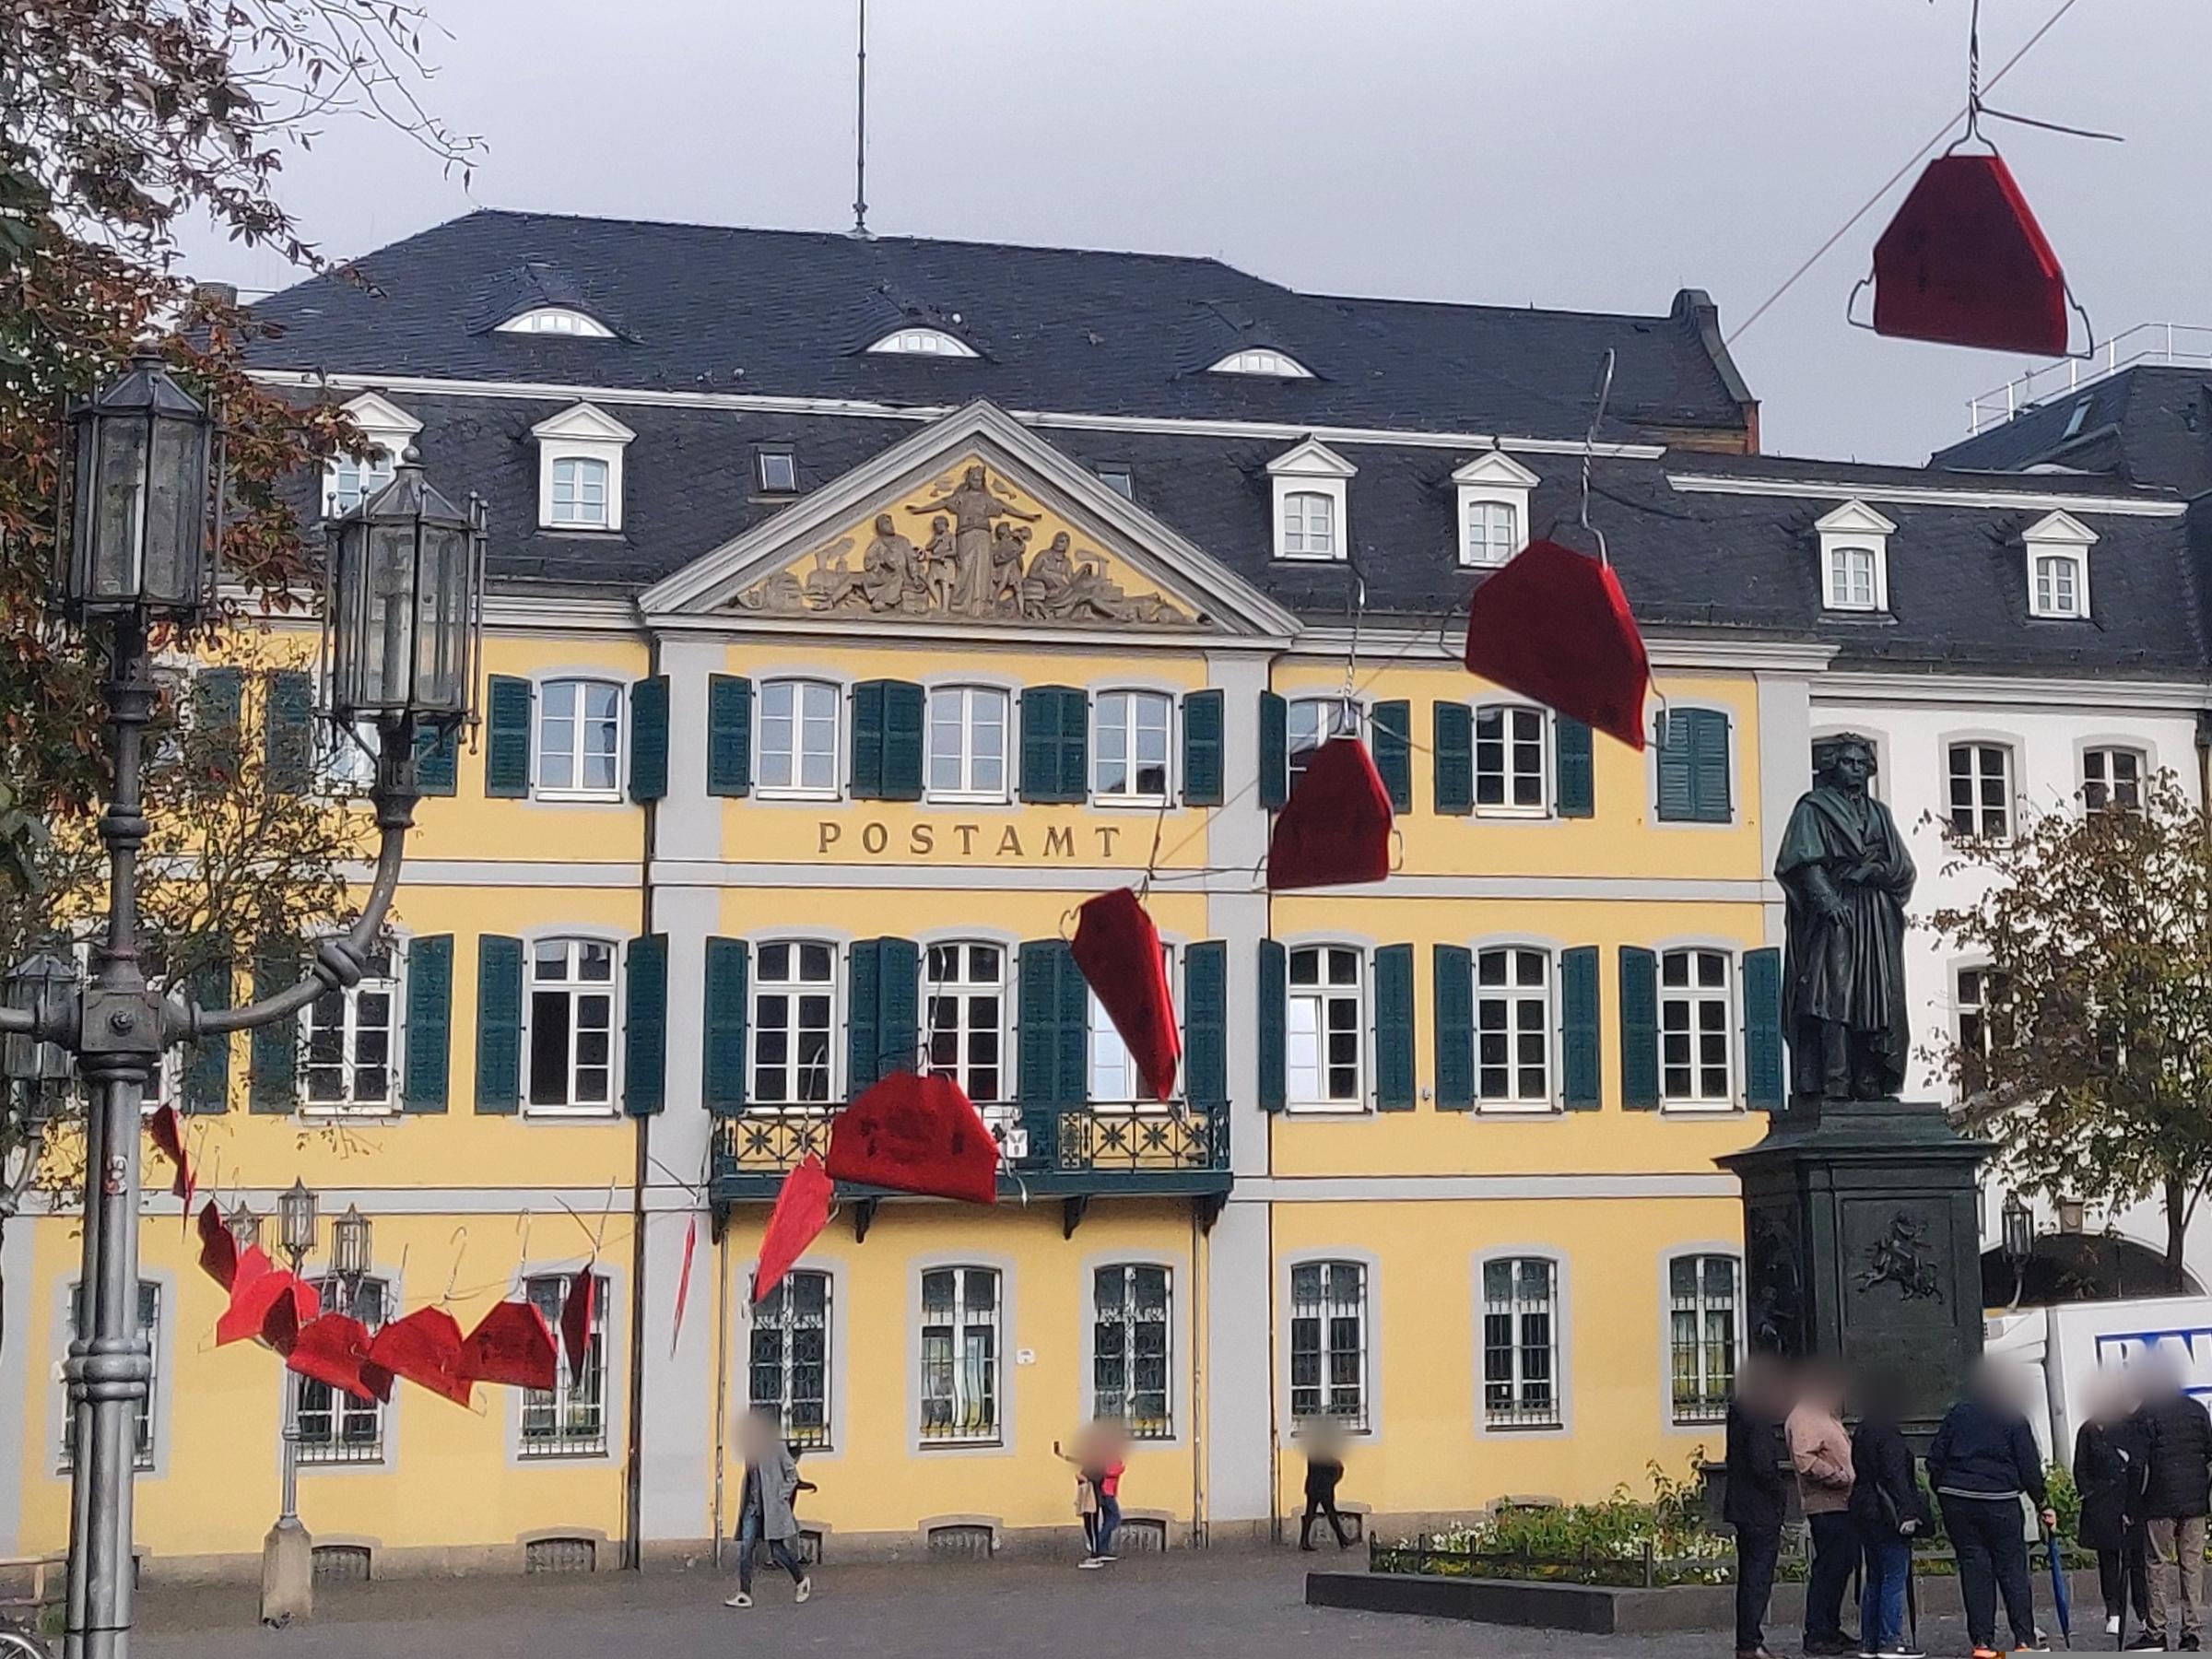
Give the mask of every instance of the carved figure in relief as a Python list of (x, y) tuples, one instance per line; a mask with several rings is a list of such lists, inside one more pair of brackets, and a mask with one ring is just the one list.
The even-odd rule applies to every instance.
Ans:
[(843, 607), (848, 600), (864, 594), (864, 576), (848, 569), (846, 560), (853, 545), (849, 537), (815, 550), (815, 569), (805, 578), (804, 592), (806, 605), (818, 610), (832, 610)]
[(957, 561), (956, 541), (950, 530), (948, 518), (939, 513), (932, 519), (931, 536), (924, 555), (924, 582), (927, 607), (941, 612), (949, 610), (954, 591)]
[(994, 530), (991, 592), (993, 609), (1002, 616), (1019, 616), (1019, 599), (1030, 531), (1028, 526), (1000, 523)]
[(1033, 524), (1041, 515), (1023, 512), (999, 498), (989, 488), (984, 465), (973, 463), (965, 469), (959, 486), (949, 494), (926, 504), (909, 504), (904, 511), (922, 515), (948, 510), (953, 519), (955, 534), (955, 589), (948, 609), (967, 616), (986, 616), (994, 611), (993, 571), (994, 522), (1002, 516)]
[(874, 536), (864, 555), (863, 586), (870, 610), (879, 613), (911, 607), (910, 599), (918, 605), (924, 599), (916, 571), (916, 551), (911, 540), (897, 533), (895, 521), (888, 512), (877, 515)]

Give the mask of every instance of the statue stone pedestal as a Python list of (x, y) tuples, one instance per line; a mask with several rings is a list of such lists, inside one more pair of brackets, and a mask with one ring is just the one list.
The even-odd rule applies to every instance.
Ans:
[(1982, 1351), (1983, 1327), (1976, 1171), (1991, 1147), (1958, 1135), (1936, 1103), (1889, 1100), (1838, 1101), (1801, 1096), (1774, 1119), (1759, 1145), (1716, 1160), (1743, 1182), (1747, 1324), (1751, 1347), (1793, 1357), (1833, 1357), (1855, 1371), (1883, 1371), (1901, 1382), (1905, 1405), (1900, 1426), (1923, 1447)]

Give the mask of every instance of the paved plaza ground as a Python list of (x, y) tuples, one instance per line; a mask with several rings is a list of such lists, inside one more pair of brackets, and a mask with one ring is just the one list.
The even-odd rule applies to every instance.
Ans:
[[(256, 1628), (251, 1589), (153, 1592), (145, 1598), (138, 1659), (608, 1659), (609, 1655), (694, 1659), (748, 1653), (888, 1659), (1726, 1659), (1726, 1633), (1608, 1639), (1305, 1607), (1302, 1597), (1304, 1566), (1334, 1558), (1224, 1551), (1129, 1559), (1100, 1572), (1031, 1562), (858, 1567), (823, 1571), (810, 1605), (792, 1606), (788, 1580), (764, 1571), (755, 1583), (759, 1604), (747, 1613), (724, 1610), (720, 1600), (733, 1586), (707, 1573), (410, 1582), (325, 1589), (314, 1624), (278, 1632)], [(1937, 1620), (1922, 1630), (1931, 1654), (1963, 1654), (1967, 1646), (1955, 1620)], [(2078, 1632), (2080, 1648), (2110, 1648), (2100, 1624)], [(1794, 1630), (1775, 1630), (1776, 1649), (1791, 1653)]]

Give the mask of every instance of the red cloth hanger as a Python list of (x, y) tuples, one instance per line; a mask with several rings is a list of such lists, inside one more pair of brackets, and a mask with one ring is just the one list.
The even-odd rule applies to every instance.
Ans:
[(371, 1340), (367, 1356), (370, 1365), (466, 1406), (473, 1402), (473, 1382), (460, 1371), (464, 1337), (456, 1321), (443, 1308), (428, 1305), (383, 1325)]
[(531, 1302), (508, 1300), (494, 1305), (464, 1341), (457, 1375), (488, 1382), (547, 1391), (557, 1386), (559, 1357), (552, 1332), (542, 1313)]
[(784, 1177), (764, 1231), (751, 1293), (755, 1304), (766, 1299), (828, 1223), (834, 1185), (819, 1157), (810, 1153)]
[(982, 1204), (995, 1204), (998, 1147), (975, 1107), (954, 1079), (893, 1071), (833, 1117), (827, 1171), (836, 1181)]
[(1646, 743), (1643, 710), (1651, 676), (1644, 644), (1618, 579), (1608, 564), (1548, 539), (1538, 539), (1478, 584), (1470, 602), (1465, 659), (1468, 671), (1608, 734), (1641, 751)]
[(1947, 153), (1929, 165), (1877, 241), (1874, 252), (1874, 330), (1886, 335), (2054, 357), (2067, 354), (2067, 294), (2063, 269), (2004, 159), (1994, 152)]
[(1277, 818), (1271, 836), (1267, 864), (1267, 888), (1277, 891), (1333, 885), (1382, 881), (1390, 872), (1393, 813), (1387, 791), (1365, 745), (1353, 735), (1331, 738), (1309, 755), (1303, 773)]
[(1172, 1098), (1181, 1055), (1181, 1041), (1158, 930), (1134, 890), (1124, 887), (1097, 896), (1082, 903), (1071, 951), (1075, 961), (1128, 1048), (1155, 1099), (1163, 1102)]

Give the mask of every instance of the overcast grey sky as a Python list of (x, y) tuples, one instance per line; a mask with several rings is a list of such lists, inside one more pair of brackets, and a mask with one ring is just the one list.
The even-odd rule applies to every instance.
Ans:
[[(1732, 330), (1964, 100), (1966, 0), (871, 0), (869, 199), (877, 231), (1209, 254), (1304, 290), (1657, 312), (1684, 283), (1710, 288)], [(786, 228), (845, 229), (852, 197), (853, 0), (426, 0), (451, 39), (424, 42), (440, 69), (427, 101), (490, 147), (468, 192), (402, 136), (343, 121), (288, 166), (281, 189), (312, 237), (335, 254), (359, 253), (478, 205)], [(2121, 146), (2006, 127), (1997, 136), (2100, 335), (2143, 321), (2212, 324), (2205, 77), (2212, 58), (2212, 0), (2080, 0), (1990, 99), (2025, 114), (2124, 133)], [(1768, 451), (1912, 461), (1964, 432), (1969, 394), (2000, 385), (2024, 365), (2003, 355), (1882, 339), (1844, 323), (1845, 300), (1902, 185), (1733, 347), (1764, 409)], [(2005, 62), (2062, 0), (1983, 0), (1984, 74)], [(278, 265), (211, 243), (198, 273), (261, 288), (285, 280)]]

